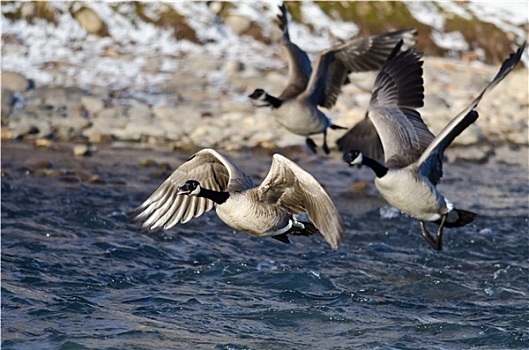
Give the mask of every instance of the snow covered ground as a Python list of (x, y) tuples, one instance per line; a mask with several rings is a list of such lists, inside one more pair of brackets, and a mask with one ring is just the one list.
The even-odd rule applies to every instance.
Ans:
[[(22, 3), (2, 3), (2, 70), (19, 72), (32, 79), (39, 85), (58, 85), (88, 87), (96, 86), (114, 89), (124, 89), (131, 86), (154, 86), (167, 79), (176, 72), (187, 67), (180, 66), (179, 59), (164, 59), (159, 69), (149, 69), (149, 58), (153, 55), (176, 58), (193, 53), (216, 58), (224, 62), (235, 61), (242, 62), (260, 69), (285, 67), (285, 62), (270, 47), (248, 36), (239, 36), (217, 18), (214, 12), (203, 2), (186, 1), (166, 3), (147, 3), (147, 10), (155, 16), (159, 6), (171, 6), (186, 17), (189, 24), (206, 44), (199, 45), (183, 40), (175, 40), (172, 30), (161, 28), (140, 20), (135, 13), (131, 3), (87, 2), (74, 5), (88, 7), (95, 11), (108, 26), (110, 37), (100, 37), (87, 33), (69, 13), (68, 8), (72, 3), (57, 1), (49, 4), (62, 12), (56, 25), (37, 18), (32, 25), (24, 20), (11, 21), (3, 15)], [(451, 1), (438, 2), (443, 10), (466, 18), (473, 16), (494, 24), (512, 34), (518, 45), (528, 34), (518, 26), (529, 21), (528, 1), (483, 2), (475, 0), (461, 4)], [(305, 2), (301, 12), (305, 22), (321, 30), (322, 35), (314, 36), (307, 26), (292, 22), (290, 28), (292, 39), (311, 54), (330, 46), (333, 37), (347, 38), (357, 33), (358, 29), (354, 23), (332, 21), (314, 2)], [(433, 40), (441, 47), (469, 50), (468, 45), (460, 33), (445, 33), (444, 28), (444, 17), (431, 2), (405, 2), (418, 21), (433, 27)], [(249, 2), (237, 2), (232, 12), (256, 21), (266, 34), (274, 28), (279, 0), (265, 3)], [(55, 63), (61, 64), (62, 75), (53, 74), (45, 67)], [(113, 10), (110, 5), (117, 5), (125, 16)], [(107, 54), (109, 48), (118, 53), (117, 57)], [(522, 60), (527, 66), (528, 56), (527, 49)]]

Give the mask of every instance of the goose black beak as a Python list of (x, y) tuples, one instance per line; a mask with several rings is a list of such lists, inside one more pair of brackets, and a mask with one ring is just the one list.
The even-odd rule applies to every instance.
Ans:
[(187, 184), (185, 184), (179, 187), (178, 186), (178, 190), (177, 195), (189, 195), (192, 191), (193, 189)]
[(352, 156), (351, 152), (349, 152), (343, 155), (342, 160), (350, 165), (351, 165), (353, 164), (349, 164), (353, 161), (353, 154)]

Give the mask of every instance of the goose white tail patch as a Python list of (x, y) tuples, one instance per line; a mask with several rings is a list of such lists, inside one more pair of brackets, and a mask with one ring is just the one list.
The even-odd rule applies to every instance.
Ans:
[(445, 198), (445, 202), (449, 213), (451, 211), (455, 208), (454, 207), (453, 203), (449, 201), (449, 200)]

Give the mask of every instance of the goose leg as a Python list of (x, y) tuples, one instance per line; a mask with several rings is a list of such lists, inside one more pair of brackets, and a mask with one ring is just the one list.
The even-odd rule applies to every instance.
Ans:
[(436, 241), (437, 245), (437, 250), (442, 250), (443, 243), (442, 245), (443, 230), (445, 223), (447, 219), (447, 215), (442, 215), (441, 223), (440, 224), (437, 233)]
[(323, 143), (322, 147), (325, 154), (329, 154), (330, 152), (329, 148), (327, 144), (327, 131), (326, 129), (323, 133)]
[(426, 241), (431, 245), (433, 249), (438, 250), (442, 250), (442, 232), (444, 224), (446, 220), (446, 215), (443, 215), (442, 218), (441, 223), (437, 232), (437, 235), (435, 239), (432, 236), (427, 230), (423, 221), (420, 221), (421, 228), (422, 230), (422, 234)]
[(307, 145), (313, 153), (317, 153), (317, 146), (313, 140), (309, 137), (306, 138), (306, 143)]

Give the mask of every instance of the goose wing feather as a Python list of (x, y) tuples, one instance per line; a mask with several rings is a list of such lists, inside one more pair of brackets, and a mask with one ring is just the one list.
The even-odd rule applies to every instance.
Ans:
[(401, 40), (406, 47), (414, 46), (416, 37), (417, 31), (413, 29), (407, 29), (384, 33), (384, 34), (366, 37), (353, 38), (332, 48), (337, 51), (336, 59), (342, 61), (349, 73), (354, 72), (363, 72), (377, 70), (384, 64), (394, 48)]
[(363, 154), (380, 162), (384, 162), (384, 152), (381, 141), (376, 129), (371, 121), (367, 116), (350, 129), (342, 136), (336, 142), (340, 151), (344, 152), (344, 154), (352, 150), (360, 150)]
[(254, 187), (251, 179), (226, 158), (212, 149), (205, 149), (196, 153), (180, 166), (141, 204), (132, 212), (135, 216), (133, 222), (144, 221), (139, 229), (152, 231), (160, 228), (169, 229), (180, 222), (184, 223), (209, 211), (214, 207), (214, 202), (208, 199), (199, 197), (178, 195), (178, 187), (182, 185), (189, 180), (196, 180), (205, 188), (217, 191), (232, 191), (243, 190)]
[(473, 110), (479, 103), (484, 96), (489, 92), (511, 72), (520, 60), (526, 45), (525, 41), (521, 46), (504, 61), (497, 74), (494, 78), (471, 103), (460, 112), (456, 117), (452, 119), (431, 143), (422, 155), (418, 161), (420, 173), (428, 178), (432, 184), (437, 185), (442, 176), (442, 161), (444, 152), (457, 136), (478, 118), (478, 113)]
[(373, 123), (380, 137), (383, 146), (386, 166), (392, 168), (406, 166), (416, 161), (434, 138), (434, 136), (423, 121), (420, 115), (415, 109), (423, 106), (424, 92), (422, 74), (422, 65), (421, 56), (412, 50), (400, 51), (402, 40), (394, 49), (381, 69), (376, 79), (368, 110), (368, 117)]
[(294, 43), (290, 40), (288, 28), (288, 12), (284, 3), (279, 6), (281, 13), (277, 16), (279, 20), (279, 26), (283, 33), (281, 41), (281, 45), (287, 56), (288, 66), (288, 72), (289, 80), (286, 87), (279, 97), (280, 100), (284, 101), (295, 97), (302, 93), (306, 88), (312, 73), (312, 68), (310, 60), (306, 52), (301, 49)]
[(308, 100), (311, 104), (321, 106), (326, 108), (330, 108), (334, 105), (347, 77), (347, 72), (343, 63), (335, 59), (335, 55), (336, 53), (334, 49), (328, 49), (319, 53), (315, 66), (316, 67), (311, 76), (305, 91), (303, 92), (302, 96)]
[(258, 188), (259, 199), (272, 205), (280, 205), (295, 213), (307, 212), (309, 218), (322, 234), (327, 242), (336, 250), (341, 240), (344, 229), (344, 224), (342, 218), (331, 199), (323, 188), (314, 177), (290, 160), (283, 156), (278, 154), (274, 154), (272, 164), (269, 173), (262, 183)]
[(356, 38), (323, 51), (319, 53), (314, 69), (306, 86), (304, 95), (312, 104), (321, 106), (327, 108), (331, 108), (335, 105), (336, 101), (347, 78), (348, 73), (369, 71), (379, 69), (383, 64), (391, 53), (395, 46), (406, 37), (407, 44), (414, 45), (414, 40), (415, 30), (402, 30), (369, 37)]

